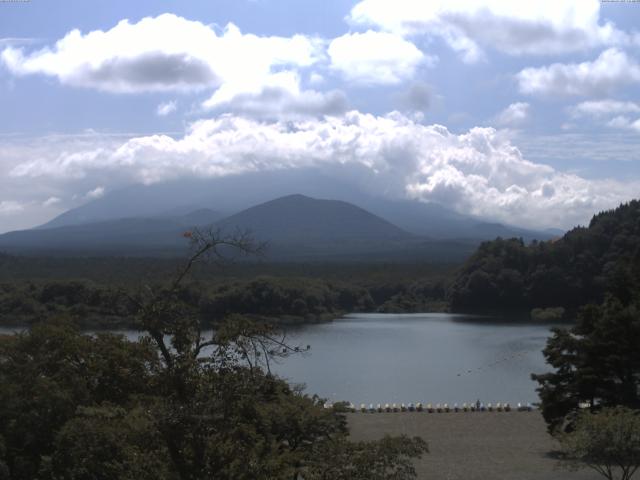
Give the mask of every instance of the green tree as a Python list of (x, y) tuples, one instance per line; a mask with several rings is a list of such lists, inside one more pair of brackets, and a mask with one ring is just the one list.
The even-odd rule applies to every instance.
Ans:
[(558, 435), (562, 449), (562, 453), (565, 464), (572, 470), (586, 466), (596, 471), (608, 480), (630, 480), (640, 466), (640, 415), (638, 411), (622, 407), (606, 408), (596, 413), (585, 411), (578, 415), (573, 430), (569, 433)]
[(45, 478), (59, 478), (67, 480), (109, 480), (113, 479), (134, 480), (152, 480), (160, 478), (171, 478), (166, 459), (167, 454), (154, 428), (154, 421), (147, 411), (139, 407), (128, 410), (122, 407), (103, 406), (99, 407), (80, 407), (75, 416), (64, 425), (57, 434), (52, 455), (45, 458), (40, 470), (40, 475)]
[(609, 297), (601, 306), (590, 305), (582, 309), (576, 324), (572, 329), (554, 329), (554, 334), (548, 341), (544, 353), (547, 361), (556, 371), (549, 373), (531, 375), (539, 384), (538, 391), (541, 399), (542, 411), (551, 431), (563, 426), (569, 414), (577, 411), (580, 403), (589, 403), (594, 410), (606, 406), (625, 406), (636, 409), (640, 408), (640, 317), (640, 310), (637, 303), (625, 304), (613, 297)]
[(84, 335), (67, 320), (47, 322), (15, 336), (0, 336), (0, 474), (16, 480), (39, 478), (43, 480), (85, 480), (155, 478), (171, 480), (232, 479), (362, 478), (394, 478), (400, 480), (416, 478), (410, 460), (426, 452), (426, 444), (420, 439), (399, 438), (358, 444), (349, 442), (345, 416), (339, 411), (324, 408), (322, 399), (302, 393), (270, 373), (271, 360), (299, 353), (303, 348), (286, 343), (284, 336), (269, 326), (236, 315), (216, 324), (213, 333), (204, 337), (200, 315), (183, 283), (196, 263), (208, 258), (222, 262), (232, 248), (242, 253), (253, 253), (257, 249), (246, 235), (221, 236), (216, 232), (191, 232), (192, 254), (167, 287), (145, 287), (137, 295), (123, 292), (134, 306), (143, 336), (135, 343), (116, 335)]
[[(152, 338), (161, 353), (161, 367), (159, 372), (161, 399), (155, 407), (156, 427), (162, 435), (174, 469), (181, 480), (192, 480), (210, 477), (236, 479), (285, 479), (298, 478), (321, 458), (331, 462), (333, 457), (319, 454), (337, 444), (348, 445), (345, 421), (340, 415), (322, 408), (322, 401), (293, 390), (284, 382), (271, 375), (269, 366), (272, 358), (288, 357), (301, 351), (302, 347), (289, 345), (271, 326), (252, 322), (236, 315), (219, 324), (211, 337), (205, 338), (201, 333), (199, 316), (180, 298), (181, 284), (196, 262), (212, 257), (218, 261), (224, 260), (223, 249), (232, 247), (244, 255), (260, 251), (245, 234), (221, 238), (218, 232), (194, 232), (190, 234), (193, 252), (185, 267), (167, 289), (154, 292), (139, 302), (139, 323)], [(424, 442), (418, 439), (398, 439), (386, 465), (390, 469), (427, 450)], [(397, 479), (413, 478), (412, 470), (398, 467)], [(374, 463), (369, 472), (374, 473)]]
[(153, 373), (157, 362), (156, 353), (144, 342), (134, 343), (125, 341), (121, 336), (103, 334), (94, 336), (82, 335), (70, 322), (60, 319), (34, 326), (30, 331), (11, 336), (0, 336), (0, 433), (4, 438), (6, 449), (4, 457), (13, 479), (36, 479), (41, 459), (53, 452), (56, 434), (67, 422), (75, 417), (80, 406), (107, 403), (124, 405), (135, 395), (151, 394)]
[(631, 301), (640, 284), (640, 200), (634, 200), (613, 210), (599, 213), (592, 218), (588, 228), (578, 227), (568, 232), (561, 238), (552, 241), (536, 242), (526, 245), (519, 239), (499, 239), (482, 243), (475, 252), (458, 271), (456, 277), (451, 284), (447, 295), (454, 310), (480, 310), (529, 309), (543, 307), (562, 307), (574, 313), (582, 306), (590, 302), (601, 303), (607, 294), (613, 294), (625, 304)]
[(416, 474), (412, 459), (417, 458), (428, 451), (427, 444), (418, 437), (411, 439), (405, 436), (395, 437), (385, 436), (382, 440), (375, 442), (349, 442), (342, 438), (331, 443), (329, 447), (315, 453), (318, 460), (312, 463), (303, 473), (303, 477), (312, 480), (398, 480), (414, 478)]

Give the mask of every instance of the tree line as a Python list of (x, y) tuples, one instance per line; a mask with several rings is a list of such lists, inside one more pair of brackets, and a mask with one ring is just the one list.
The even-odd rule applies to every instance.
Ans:
[[(304, 323), (331, 320), (345, 313), (379, 311), (383, 312), (422, 311), (426, 308), (444, 308), (444, 282), (440, 280), (415, 281), (411, 283), (393, 282), (377, 282), (366, 285), (320, 278), (260, 276), (255, 278), (209, 282), (205, 281), (190, 281), (182, 285), (179, 293), (183, 301), (189, 302), (198, 312), (203, 325), (210, 326), (231, 313), (244, 314), (274, 322)], [(11, 326), (29, 325), (40, 320), (65, 315), (75, 320), (80, 327), (87, 329), (116, 329), (134, 326), (135, 306), (130, 295), (131, 287), (127, 285), (95, 282), (84, 280), (42, 280), (0, 283), (0, 325)]]
[(462, 266), (448, 289), (447, 296), (452, 310), (494, 310), (563, 307), (575, 313), (583, 304), (602, 303), (608, 293), (627, 301), (636, 289), (640, 271), (640, 201), (634, 200), (615, 209), (597, 214), (592, 219), (588, 227), (577, 227), (555, 241), (533, 242), (526, 246), (521, 239), (499, 239), (481, 244), (475, 254)]
[[(571, 468), (589, 467), (607, 479), (630, 480), (640, 467), (640, 266), (638, 234), (640, 230), (640, 202), (634, 201), (595, 216), (588, 229), (573, 231), (557, 242), (538, 261), (548, 261), (553, 257), (563, 268), (564, 278), (568, 285), (554, 284), (561, 294), (573, 291), (574, 295), (567, 298), (571, 305), (584, 304), (577, 309), (576, 322), (569, 328), (554, 328), (543, 353), (552, 371), (531, 375), (537, 383), (541, 409), (549, 430), (561, 443), (560, 457)], [(575, 283), (580, 272), (585, 274), (581, 284)], [(554, 305), (562, 304), (558, 298), (553, 298)], [(539, 301), (551, 298), (544, 295)]]

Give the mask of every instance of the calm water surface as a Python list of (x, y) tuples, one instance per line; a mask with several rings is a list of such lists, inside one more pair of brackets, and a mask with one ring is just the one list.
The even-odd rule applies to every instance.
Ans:
[[(484, 402), (534, 402), (538, 400), (535, 390), (536, 384), (529, 379), (532, 372), (542, 373), (548, 370), (541, 352), (550, 333), (548, 325), (525, 323), (506, 323), (486, 318), (445, 314), (353, 314), (329, 323), (299, 327), (288, 330), (289, 343), (312, 346), (310, 352), (284, 360), (273, 366), (273, 370), (291, 382), (305, 384), (308, 390), (332, 401), (347, 400), (356, 403), (407, 403), (420, 401), (424, 403), (459, 403), (480, 400)], [(139, 335), (134, 332), (121, 332), (134, 339)]]
[(479, 398), (482, 402), (533, 402), (539, 400), (535, 391), (536, 384), (529, 378), (532, 372), (540, 373), (548, 370), (541, 352), (550, 333), (548, 325), (498, 322), (485, 318), (458, 316), (447, 314), (420, 314), (400, 315), (378, 314), (359, 314), (348, 316), (328, 324), (307, 326), (291, 332), (291, 339), (302, 345), (311, 345), (311, 353), (288, 359), (274, 368), (279, 374), (293, 382), (304, 382), (307, 389), (333, 401), (345, 399), (356, 403), (416, 402), (431, 403), (445, 402), (458, 403), (474, 401)]

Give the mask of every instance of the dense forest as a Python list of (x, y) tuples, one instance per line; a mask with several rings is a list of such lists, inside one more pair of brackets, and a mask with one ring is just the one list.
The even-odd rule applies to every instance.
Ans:
[[(181, 293), (197, 311), (203, 325), (211, 325), (228, 314), (239, 313), (274, 322), (302, 323), (329, 320), (346, 313), (374, 311), (392, 313), (438, 311), (461, 311), (502, 313), (512, 311), (533, 312), (533, 317), (543, 320), (574, 319), (581, 305), (601, 303), (608, 292), (623, 300), (628, 299), (640, 280), (640, 201), (632, 201), (615, 209), (594, 215), (588, 227), (578, 227), (556, 240), (526, 244), (520, 239), (499, 239), (483, 243), (464, 265), (366, 263), (360, 264), (320, 263), (315, 264), (242, 262), (218, 268), (204, 267), (194, 268), (192, 279), (183, 286)], [(163, 258), (46, 258), (0, 255), (0, 325), (23, 325), (61, 315), (72, 317), (82, 328), (122, 328), (132, 326), (133, 300), (129, 292), (142, 285), (153, 287), (159, 279), (172, 277), (180, 260)]]
[[(208, 252), (217, 254), (215, 246), (234, 242), (238, 248), (251, 252), (251, 245), (239, 239), (210, 238), (196, 244), (191, 257), (175, 276), (156, 288), (143, 288), (127, 297), (132, 314), (142, 335), (135, 343), (113, 333), (84, 334), (67, 318), (48, 319), (21, 333), (0, 337), (0, 479), (28, 480), (33, 479), (150, 479), (193, 480), (205, 478), (234, 479), (313, 479), (410, 480), (417, 476), (411, 460), (429, 451), (422, 438), (386, 437), (380, 441), (353, 442), (349, 439), (343, 405), (325, 409), (323, 400), (306, 394), (270, 373), (270, 360), (296, 355), (301, 347), (288, 344), (278, 330), (238, 315), (230, 315), (212, 332), (204, 333), (189, 290), (182, 287), (196, 262)], [(68, 284), (59, 289), (48, 285), (36, 291), (44, 299), (65, 297), (74, 308), (73, 301), (89, 302), (103, 308), (113, 292), (96, 293), (77, 283), (71, 289)]]
[(634, 200), (615, 209), (597, 214), (592, 219), (588, 227), (577, 227), (555, 241), (536, 242), (526, 245), (519, 239), (499, 239), (483, 243), (461, 269), (448, 290), (448, 299), (453, 310), (496, 310), (562, 307), (574, 313), (580, 306), (591, 303), (601, 303), (609, 292), (622, 299), (628, 298), (636, 287), (640, 277), (640, 201)]
[[(181, 298), (193, 306), (204, 326), (211, 326), (230, 314), (242, 314), (273, 323), (306, 323), (331, 320), (345, 313), (378, 311), (383, 312), (400, 312), (444, 309), (445, 280), (438, 275), (430, 275), (424, 278), (385, 279), (374, 276), (338, 280), (333, 278), (320, 278), (309, 276), (261, 276), (238, 278), (223, 277), (195, 280), (188, 283), (180, 290)], [(122, 282), (101, 283), (91, 280), (29, 280), (0, 283), (0, 325), (9, 326), (27, 325), (49, 318), (64, 316), (72, 319), (81, 327), (87, 329), (122, 328), (134, 327), (136, 295), (130, 293), (136, 289)], [(149, 283), (150, 288), (157, 284)]]

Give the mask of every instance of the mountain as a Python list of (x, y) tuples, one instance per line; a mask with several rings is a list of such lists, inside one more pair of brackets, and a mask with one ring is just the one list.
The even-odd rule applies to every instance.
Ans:
[[(342, 177), (338, 174), (331, 176), (314, 169), (295, 170), (274, 172), (259, 172), (213, 179), (201, 179), (181, 180), (150, 185), (134, 185), (108, 193), (103, 197), (64, 213), (39, 228), (51, 228), (120, 219), (126, 217), (143, 218), (169, 217), (186, 214), (201, 209), (213, 209), (222, 218), (292, 192), (315, 198), (328, 198), (354, 204), (408, 232), (435, 240), (453, 239), (478, 241), (493, 239), (497, 237), (522, 237), (525, 241), (549, 239), (558, 235), (557, 231), (533, 231), (492, 222), (488, 220), (458, 213), (438, 204), (391, 198), (384, 192), (374, 194), (365, 187), (358, 187), (358, 183), (336, 180)], [(343, 172), (345, 177), (353, 176), (353, 172)]]
[(320, 242), (339, 242), (362, 241), (375, 242), (391, 240), (407, 240), (415, 237), (391, 223), (359, 207), (344, 201), (316, 199), (297, 194), (279, 198), (250, 208), (222, 220), (217, 224), (227, 230), (234, 228), (248, 229), (258, 238), (281, 244), (314, 244)]
[(204, 209), (194, 211), (182, 216), (146, 218), (129, 218), (12, 232), (0, 236), (0, 249), (16, 253), (104, 255), (173, 255), (184, 252), (186, 244), (183, 234), (186, 229), (199, 226), (212, 225), (226, 232), (249, 229), (256, 240), (268, 242), (268, 259), (286, 261), (321, 261), (400, 260), (409, 261), (418, 259), (449, 262), (463, 260), (472, 250), (476, 243), (426, 239), (403, 230), (390, 222), (345, 201), (316, 199), (297, 194), (278, 198), (249, 208), (216, 222), (217, 212)]
[(214, 224), (225, 217), (219, 212), (205, 208), (201, 208), (173, 218), (173, 220), (185, 227), (202, 226)]
[(10, 232), (0, 236), (0, 249), (17, 253), (68, 254), (80, 255), (95, 254), (135, 255), (147, 252), (152, 256), (162, 250), (175, 250), (185, 245), (185, 240), (180, 236), (185, 229), (184, 223), (175, 220), (146, 218), (130, 218), (126, 219), (113, 220), (52, 228)]
[(107, 193), (104, 197), (96, 199), (62, 214), (40, 227), (47, 228), (117, 219), (127, 217), (146, 217), (169, 216), (173, 213), (182, 214), (208, 207), (226, 216), (292, 192), (297, 192), (313, 197), (334, 198), (353, 202), (353, 195), (341, 196), (339, 192), (347, 192), (351, 189), (315, 170), (300, 169), (274, 172), (257, 172), (210, 179), (184, 179), (148, 185), (132, 185)]
[(403, 230), (389, 222), (359, 207), (344, 201), (317, 199), (298, 194), (294, 194), (263, 203), (240, 212), (221, 221), (217, 225), (225, 231), (242, 230), (249, 230), (257, 240), (268, 242), (268, 253), (271, 258), (286, 260), (297, 259), (310, 259), (343, 258), (347, 256), (361, 258), (368, 255), (377, 254), (395, 258), (402, 254), (399, 251), (416, 245), (422, 239)]
[(176, 210), (161, 216), (146, 218), (124, 218), (46, 228), (42, 227), (30, 230), (10, 232), (0, 236), (0, 248), (8, 251), (28, 253), (35, 252), (44, 253), (105, 254), (152, 255), (160, 253), (168, 253), (183, 250), (186, 244), (183, 233), (191, 227), (211, 225), (222, 218), (221, 214), (209, 209), (199, 209), (180, 216)]

